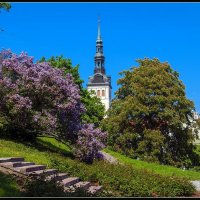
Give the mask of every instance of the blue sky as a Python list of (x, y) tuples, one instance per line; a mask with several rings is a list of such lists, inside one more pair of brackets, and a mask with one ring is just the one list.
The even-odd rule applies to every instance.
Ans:
[(78, 64), (81, 77), (84, 81), (84, 88), (88, 81), (88, 77), (93, 74), (94, 64), (95, 47), (97, 34), (98, 17), (100, 14), (101, 20), (101, 32), (104, 45), (104, 49), (106, 73), (112, 77), (112, 98), (117, 88), (117, 81), (120, 77), (119, 72), (129, 69), (132, 66), (138, 66), (136, 59), (141, 58), (158, 58), (161, 62), (168, 61), (172, 68), (180, 73), (180, 78), (186, 86), (186, 94), (189, 99), (193, 101), (198, 112), (200, 112), (200, 10), (200, 3), (115, 3), (63, 3), (13, 3), (10, 12), (0, 12), (0, 27), (6, 30), (0, 33), (0, 48), (9, 48), (17, 54), (23, 51), (27, 52), (29, 56), (34, 56), (35, 61), (44, 56), (48, 58), (52, 56), (61, 55), (71, 59), (74, 66)]

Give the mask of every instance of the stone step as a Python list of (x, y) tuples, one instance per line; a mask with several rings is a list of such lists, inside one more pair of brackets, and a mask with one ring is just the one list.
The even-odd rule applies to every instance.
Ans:
[(0, 166), (5, 166), (3, 167), (11, 168), (9, 170), (17, 171), (26, 175), (34, 175), (38, 176), (43, 175), (41, 174), (47, 175), (47, 179), (50, 179), (55, 177), (57, 181), (60, 181), (62, 185), (63, 184), (65, 191), (69, 191), (71, 192), (75, 191), (76, 188), (82, 188), (86, 190), (90, 193), (94, 194), (102, 190), (102, 186), (96, 186), (92, 185), (92, 183), (86, 181), (82, 181), (77, 177), (71, 177), (66, 173), (58, 173), (58, 169), (46, 169), (46, 165), (35, 165), (35, 163), (31, 162), (24, 162), (24, 158), (20, 157), (9, 157), (7, 158), (0, 158)]
[(94, 194), (102, 190), (102, 186), (90, 186), (87, 191), (92, 194)]
[(52, 175), (56, 174), (58, 170), (56, 169), (47, 169), (43, 170), (40, 170), (29, 172), (24, 173), (27, 175), (32, 175), (39, 176), (43, 174), (46, 175)]
[(77, 177), (69, 177), (64, 179), (60, 182), (66, 187), (76, 184), (78, 181), (79, 183), (79, 178)]
[(24, 161), (24, 158), (20, 157), (10, 157), (6, 158), (0, 158), (0, 163), (11, 162), (20, 162)]
[(35, 171), (42, 170), (46, 169), (46, 166), (44, 165), (31, 165), (29, 166), (17, 167), (13, 168), (13, 169), (22, 173), (31, 172)]
[(86, 190), (91, 186), (91, 182), (83, 181), (81, 181), (75, 184), (74, 185), (75, 188), (82, 188)]
[(48, 180), (55, 178), (55, 180), (59, 181), (63, 181), (62, 180), (67, 178), (70, 176), (66, 173), (57, 173), (59, 174), (54, 174), (47, 177), (47, 181)]
[(197, 191), (200, 191), (200, 181), (196, 180), (197, 181), (190, 181)]
[(5, 162), (0, 164), (2, 165), (1, 166), (7, 167), (10, 168), (19, 167), (33, 165), (36, 163), (30, 162)]

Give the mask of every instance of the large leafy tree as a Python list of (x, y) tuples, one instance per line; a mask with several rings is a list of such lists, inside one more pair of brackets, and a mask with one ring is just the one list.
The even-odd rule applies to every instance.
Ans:
[(120, 74), (125, 76), (118, 80), (118, 84), (121, 86), (116, 93), (116, 97), (113, 101), (107, 118), (103, 120), (102, 127), (109, 132), (109, 137), (108, 142), (114, 149), (132, 157), (138, 159), (157, 162), (179, 166), (190, 166), (195, 160), (194, 149), (193, 142), (195, 138), (193, 123), (193, 117), (192, 113), (195, 108), (193, 102), (186, 98), (185, 91), (185, 87), (181, 80), (179, 80), (179, 74), (171, 68), (168, 63), (162, 63), (157, 59), (150, 59), (146, 58), (137, 60), (139, 64), (139, 67), (133, 67), (129, 70), (121, 72)]
[(82, 121), (85, 123), (91, 123), (98, 127), (101, 121), (104, 117), (105, 108), (100, 99), (94, 95), (82, 86), (83, 81), (80, 77), (79, 71), (79, 65), (76, 65), (74, 68), (70, 59), (65, 58), (61, 55), (62, 56), (52, 56), (51, 58), (47, 59), (45, 57), (41, 57), (43, 58), (38, 62), (43, 62), (45, 61), (50, 63), (53, 67), (63, 70), (65, 74), (69, 73), (72, 74), (75, 83), (79, 86), (81, 98), (81, 101), (84, 105), (87, 111), (82, 114)]

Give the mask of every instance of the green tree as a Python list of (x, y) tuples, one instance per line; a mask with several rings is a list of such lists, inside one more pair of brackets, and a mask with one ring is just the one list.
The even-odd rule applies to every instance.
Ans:
[(86, 111), (82, 116), (83, 123), (91, 123), (95, 125), (95, 127), (98, 127), (101, 121), (104, 117), (105, 109), (103, 104), (102, 104), (100, 99), (94, 95), (93, 94), (93, 93), (86, 90), (82, 85), (84, 81), (80, 78), (79, 69), (79, 65), (76, 65), (74, 68), (70, 59), (65, 58), (61, 55), (62, 56), (53, 56), (49, 59), (47, 59), (44, 57), (43, 56), (39, 62), (50, 62), (50, 63), (53, 67), (58, 68), (64, 70), (65, 74), (69, 73), (72, 74), (75, 83), (79, 86), (81, 95), (81, 100), (84, 105), (85, 105)]
[(4, 2), (0, 2), (0, 13), (2, 8), (3, 9), (7, 11), (9, 11), (11, 7), (11, 4), (9, 3)]
[(90, 92), (85, 89), (83, 89), (82, 96), (82, 102), (85, 106), (87, 110), (85, 114), (82, 116), (83, 122), (87, 123), (91, 123), (95, 125), (95, 127), (98, 127), (103, 118), (104, 118), (105, 108), (101, 101), (100, 100), (92, 91)]
[(192, 131), (193, 125), (193, 110), (195, 110), (193, 102), (187, 99), (185, 93), (185, 87), (181, 80), (179, 80), (179, 74), (171, 68), (168, 63), (162, 63), (157, 59), (152, 59), (145, 58), (144, 60), (138, 59), (139, 67), (133, 67), (129, 70), (121, 72), (120, 74), (125, 76), (118, 80), (118, 84), (122, 86), (115, 92), (116, 96), (111, 105), (111, 109), (108, 113), (108, 117), (102, 121), (102, 128), (109, 133), (108, 145), (112, 146), (116, 150), (134, 158), (139, 159), (167, 164), (175, 165), (181, 167), (185, 166), (187, 167), (197, 163), (197, 158), (193, 151), (194, 147), (193, 143), (195, 136)]
[[(11, 6), (11, 4), (9, 3), (4, 2), (0, 2), (0, 14), (2, 9), (8, 11), (10, 10)], [(0, 29), (0, 31), (5, 31), (2, 29)]]

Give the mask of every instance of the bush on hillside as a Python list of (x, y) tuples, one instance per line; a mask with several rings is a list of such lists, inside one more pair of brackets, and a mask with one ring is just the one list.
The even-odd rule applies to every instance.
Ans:
[[(81, 101), (80, 90), (78, 85), (74, 83), (73, 77), (70, 73), (65, 74), (63, 69), (53, 68), (48, 62), (33, 63), (33, 58), (22, 52), (19, 56), (14, 54), (9, 50), (5, 50), (1, 52), (2, 60), (2, 72), (0, 80), (0, 131), (1, 135), (6, 135), (13, 138), (21, 140), (34, 140), (37, 136), (42, 134), (51, 135), (62, 140), (71, 142), (72, 145), (75, 145), (78, 139), (78, 133), (82, 131), (81, 116), (86, 111), (84, 106)], [(98, 146), (99, 150), (103, 144)], [(100, 145), (103, 142), (99, 140)], [(97, 154), (91, 154), (94, 156)]]
[(195, 189), (193, 185), (187, 179), (174, 176), (169, 176), (159, 175), (153, 172), (147, 170), (135, 169), (133, 166), (125, 164), (124, 165), (118, 164), (112, 164), (102, 161), (95, 161), (92, 165), (88, 165), (68, 160), (69, 161), (61, 164), (52, 162), (52, 167), (56, 167), (61, 171), (65, 171), (69, 173), (74, 176), (79, 176), (82, 180), (86, 181), (90, 181), (103, 186), (103, 193), (98, 195), (106, 195), (116, 197), (154, 197), (152, 196), (165, 197), (189, 196), (194, 193)]
[(79, 159), (84, 161), (88, 163), (92, 163), (93, 162), (93, 158), (98, 158), (99, 156), (99, 149), (103, 149), (105, 147), (104, 142), (105, 144), (106, 134), (99, 129), (98, 128), (94, 129), (92, 124), (84, 124), (82, 128), (79, 132), (78, 136), (77, 145), (76, 145), (74, 150), (76, 155)]

